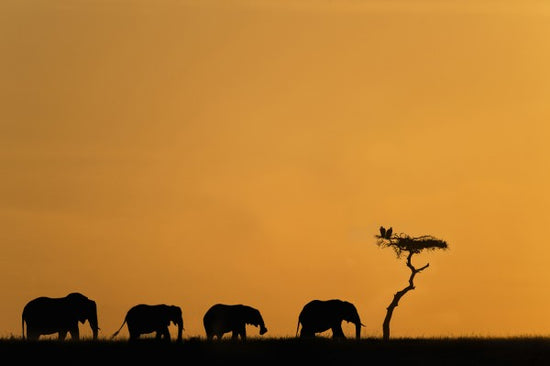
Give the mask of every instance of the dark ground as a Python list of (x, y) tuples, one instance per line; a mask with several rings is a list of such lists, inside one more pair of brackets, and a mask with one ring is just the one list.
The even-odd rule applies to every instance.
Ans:
[(251, 365), (280, 364), (284, 365), (299, 364), (332, 364), (355, 363), (374, 365), (436, 365), (440, 366), (449, 365), (550, 365), (550, 338), (534, 337), (532, 338), (445, 338), (395, 339), (385, 342), (380, 339), (370, 339), (335, 341), (325, 338), (310, 340), (303, 340), (292, 338), (283, 338), (251, 339), (245, 342), (226, 340), (219, 342), (208, 342), (203, 339), (186, 339), (181, 343), (159, 343), (152, 340), (144, 340), (131, 344), (124, 340), (114, 341), (70, 341), (62, 342), (47, 340), (32, 342), (15, 339), (0, 340), (0, 356), (4, 360), (3, 364), (19, 364), (86, 365), (156, 365), (170, 363), (200, 365), (225, 364)]

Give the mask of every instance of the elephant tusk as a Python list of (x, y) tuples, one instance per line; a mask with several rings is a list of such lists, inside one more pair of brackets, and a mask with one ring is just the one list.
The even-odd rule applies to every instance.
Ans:
[(367, 326), (362, 323), (360, 323), (362, 327), (366, 327)]

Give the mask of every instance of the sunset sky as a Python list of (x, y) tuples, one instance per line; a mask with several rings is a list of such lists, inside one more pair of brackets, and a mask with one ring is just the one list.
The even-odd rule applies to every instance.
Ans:
[[(375, 237), (381, 224), (412, 236), (427, 234), (446, 240), (450, 249), (413, 256), (415, 266), (431, 265), (416, 277), (416, 289), (406, 294), (391, 319), (392, 337), (550, 335), (550, 216), (550, 4), (544, 1), (372, 0), (0, 0), (0, 337), (21, 336), (21, 308), (37, 296), (60, 297), (78, 290), (98, 303), (100, 337), (108, 337), (118, 329), (129, 307), (141, 303), (178, 305), (183, 309), (184, 337), (203, 337), (202, 316), (215, 303), (243, 303), (260, 309), (269, 330), (263, 337), (294, 337), (300, 308), (311, 299), (340, 299), (354, 302), (365, 325), (363, 337), (381, 337), (385, 312), (395, 292), (407, 286), (408, 268), (391, 250), (378, 248)], [(92, 334), (87, 324), (81, 327), (84, 337)], [(258, 337), (258, 328), (249, 327), (248, 335)], [(353, 335), (353, 325), (343, 325), (347, 335)]]

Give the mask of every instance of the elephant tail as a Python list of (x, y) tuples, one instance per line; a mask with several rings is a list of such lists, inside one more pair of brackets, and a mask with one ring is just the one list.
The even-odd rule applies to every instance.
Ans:
[(111, 339), (115, 337), (119, 334), (120, 331), (126, 323), (126, 318), (125, 318), (122, 324), (118, 330), (114, 333), (113, 334), (111, 337)]
[(25, 337), (25, 332), (24, 328), (25, 322), (25, 317), (26, 316), (22, 315), (22, 324), (21, 322), (22, 328), (22, 338), (24, 341)]
[(300, 325), (300, 320), (298, 320), (298, 322), (296, 332), (296, 338), (298, 335), (298, 333)]

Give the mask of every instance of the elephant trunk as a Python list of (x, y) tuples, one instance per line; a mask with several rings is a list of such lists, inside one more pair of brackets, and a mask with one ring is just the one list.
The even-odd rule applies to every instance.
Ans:
[(262, 335), (266, 333), (267, 331), (267, 327), (266, 329), (265, 324), (261, 315), (259, 313), (256, 320), (250, 323), (254, 325), (255, 326), (259, 326), (260, 328), (260, 335)]
[(262, 335), (266, 333), (268, 331), (263, 322), (263, 320), (260, 324), (260, 335)]
[(99, 327), (98, 326), (97, 309), (95, 305), (93, 308), (93, 310), (88, 320), (92, 331), (93, 336), (93, 340), (97, 340), (98, 336)]
[(177, 341), (182, 341), (183, 325), (183, 320), (181, 317), (179, 320), (178, 318), (176, 324), (178, 328)]
[(355, 324), (356, 330), (356, 339), (360, 339), (361, 331), (361, 327), (364, 326), (361, 322), (360, 318), (358, 313), (355, 312), (352, 316), (349, 317), (347, 321), (351, 322), (351, 323)]

